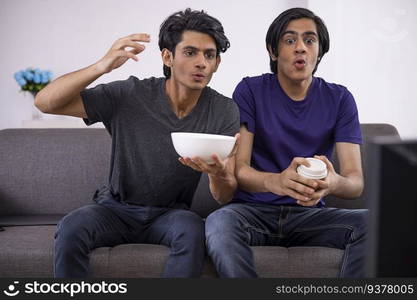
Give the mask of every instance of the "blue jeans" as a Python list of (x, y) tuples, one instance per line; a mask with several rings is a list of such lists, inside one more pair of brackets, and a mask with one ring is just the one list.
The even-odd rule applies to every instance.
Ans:
[(72, 277), (77, 278), (89, 276), (89, 253), (94, 249), (100, 247), (112, 247), (120, 244), (131, 243), (144, 243), (161, 244), (170, 247), (170, 254), (164, 269), (164, 277), (200, 277), (205, 257), (205, 246), (204, 223), (201, 217), (189, 210), (123, 204), (113, 198), (110, 193), (103, 193), (96, 198), (96, 203), (79, 208), (64, 217), (59, 223), (55, 237), (54, 277)]
[(364, 277), (364, 259), (365, 235), (368, 211), (364, 209), (351, 210), (347, 209), (325, 208), (316, 208), (293, 206), (276, 206), (264, 204), (244, 203), (230, 203), (215, 211), (208, 216), (205, 227), (206, 235), (206, 243), (208, 254), (212, 260), (220, 277), (235, 277), (239, 278), (258, 277), (255, 269), (253, 256), (250, 246), (274, 245), (287, 247), (302, 246), (320, 246), (345, 249), (339, 277)]

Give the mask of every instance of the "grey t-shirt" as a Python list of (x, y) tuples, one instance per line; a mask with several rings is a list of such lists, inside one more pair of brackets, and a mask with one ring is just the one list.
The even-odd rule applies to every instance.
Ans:
[(140, 205), (169, 207), (176, 208), (189, 208), (201, 175), (201, 173), (182, 165), (178, 160), (178, 155), (173, 146), (170, 133), (180, 131), (229, 135), (232, 136), (239, 131), (239, 113), (236, 104), (230, 99), (220, 94), (208, 87), (204, 88), (196, 105), (188, 115), (181, 119), (176, 116), (171, 107), (165, 91), (165, 78), (157, 78), (153, 77), (142, 80), (132, 76), (128, 79), (99, 85), (93, 88), (82, 91), (81, 95), (88, 118), (84, 120), (87, 126), (102, 121), (112, 138), (112, 148), (109, 180), (107, 189), (122, 202)]

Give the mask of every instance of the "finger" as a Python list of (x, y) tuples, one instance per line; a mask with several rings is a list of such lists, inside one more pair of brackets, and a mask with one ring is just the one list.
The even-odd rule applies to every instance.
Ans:
[(333, 164), (329, 161), (327, 157), (323, 155), (321, 156), (316, 155), (313, 157), (321, 160), (326, 164), (326, 165), (329, 170), (334, 170)]
[(135, 49), (133, 49), (131, 50), (127, 51), (133, 54), (136, 55), (142, 52), (143, 51), (139, 51)]
[(214, 163), (214, 164), (209, 165), (215, 167), (221, 170), (223, 170), (225, 167), (225, 163), (220, 160), (219, 156), (217, 154), (213, 154), (211, 157)]
[(319, 200), (324, 197), (324, 193), (323, 190), (320, 190), (316, 192), (311, 196), (311, 200)]
[(190, 158), (186, 157), (183, 158), (183, 159), (186, 165), (197, 171), (203, 172), (202, 171), (198, 166), (198, 165), (195, 164)]
[(311, 198), (303, 195), (291, 189), (286, 189), (285, 192), (287, 195), (294, 199), (301, 201), (307, 201), (311, 200)]
[(294, 157), (290, 165), (291, 168), (295, 170), (300, 165), (305, 165), (306, 167), (310, 167), (309, 161), (302, 157)]
[(318, 185), (319, 189), (325, 189), (329, 188), (329, 186), (328, 182), (327, 182), (324, 180), (316, 180), (316, 181)]
[(302, 206), (314, 206), (318, 203), (320, 199), (311, 199), (313, 200), (305, 201), (297, 201), (297, 205), (298, 204)]
[(146, 49), (145, 45), (135, 42), (128, 40), (122, 40), (115, 44), (113, 48), (117, 50), (125, 50), (125, 48), (129, 47), (135, 49), (140, 52), (141, 52)]
[(129, 51), (123, 51), (125, 54), (125, 56), (134, 60), (137, 61), (139, 60), (138, 57)]
[(235, 156), (237, 152), (238, 148), (240, 144), (240, 135), (238, 132), (235, 136), (236, 141), (235, 142), (234, 146), (231, 152), (228, 156), (229, 157)]
[(315, 190), (305, 185), (299, 183), (295, 181), (290, 180), (288, 184), (291, 189), (296, 191), (301, 194), (305, 194), (311, 196), (315, 191)]
[(305, 177), (300, 175), (296, 172), (289, 174), (291, 180), (295, 181), (311, 188), (316, 189), (318, 186), (317, 180), (309, 179)]
[(179, 157), (178, 159), (181, 164), (186, 165), (182, 157)]
[(125, 58), (126, 60), (130, 58), (136, 61), (138, 61), (138, 57), (132, 53), (128, 51), (120, 50), (115, 52), (114, 51), (115, 60), (119, 58)]
[(149, 34), (145, 33), (134, 33), (136, 34), (132, 34), (126, 37), (133, 41), (150, 42), (150, 40), (151, 36)]
[(209, 171), (211, 168), (211, 166), (199, 157), (193, 157), (192, 160), (192, 162), (196, 165), (204, 172), (209, 172)]

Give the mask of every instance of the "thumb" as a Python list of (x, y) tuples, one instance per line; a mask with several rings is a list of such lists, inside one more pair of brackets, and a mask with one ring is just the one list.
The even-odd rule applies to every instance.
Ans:
[(322, 155), (320, 156), (316, 155), (313, 157), (321, 160), (325, 163), (328, 170), (334, 171), (334, 169), (333, 165), (328, 159), (326, 156)]
[(237, 152), (238, 148), (240, 144), (240, 133), (237, 133), (235, 136), (236, 141), (235, 142), (234, 146), (231, 152), (228, 156), (229, 157), (235, 156)]

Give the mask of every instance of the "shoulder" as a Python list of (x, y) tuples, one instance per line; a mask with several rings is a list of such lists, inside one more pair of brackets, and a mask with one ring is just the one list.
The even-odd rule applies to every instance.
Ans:
[(232, 99), (224, 95), (209, 87), (206, 87), (206, 91), (211, 103), (214, 107), (215, 109), (224, 110), (224, 109), (229, 110), (235, 110), (236, 106), (236, 105)]
[(160, 88), (163, 84), (165, 82), (165, 78), (161, 77), (157, 78), (158, 77), (151, 77), (143, 79), (140, 79), (134, 76), (130, 76), (127, 80), (123, 81), (123, 83), (126, 87), (127, 88), (132, 89), (136, 91), (138, 90), (145, 91), (152, 91), (160, 89)]
[(249, 89), (251, 90), (260, 88), (264, 88), (271, 85), (271, 82), (273, 82), (273, 80), (276, 80), (276, 75), (271, 73), (267, 73), (258, 76), (248, 77), (244, 77), (238, 84), (236, 88), (236, 92), (237, 91), (244, 89)]
[(328, 95), (332, 97), (332, 99), (337, 99), (342, 100), (346, 98), (347, 97), (353, 97), (350, 91), (344, 86), (340, 84), (332, 83), (330, 83), (319, 77), (315, 77), (316, 83), (316, 85), (320, 93), (323, 94)]
[(317, 94), (320, 100), (321, 101), (328, 105), (328, 107), (333, 107), (337, 111), (340, 116), (344, 115), (346, 112), (353, 113), (357, 113), (357, 107), (355, 99), (351, 92), (344, 86), (340, 84), (326, 82), (323, 78), (315, 78), (317, 81), (317, 86), (319, 93)]

